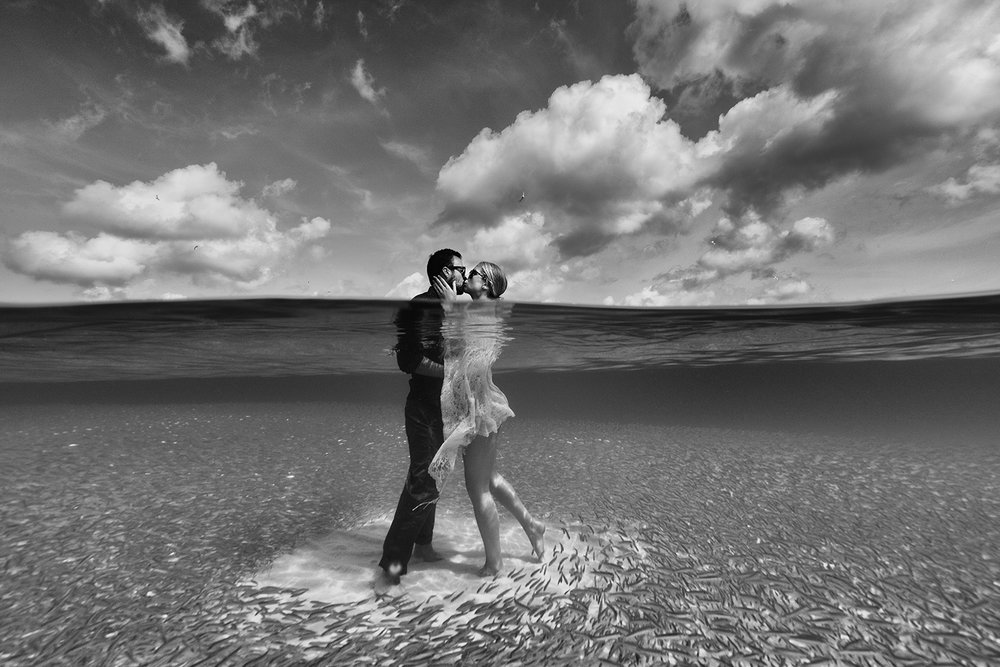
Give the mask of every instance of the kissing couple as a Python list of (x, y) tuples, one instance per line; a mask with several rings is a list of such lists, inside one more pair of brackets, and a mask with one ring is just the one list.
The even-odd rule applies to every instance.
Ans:
[[(459, 453), (463, 453), (465, 482), (485, 551), (485, 565), (478, 571), (481, 576), (496, 575), (502, 567), (497, 503), (505, 507), (521, 524), (537, 558), (543, 555), (545, 526), (530, 515), (512, 486), (496, 469), (498, 431), (505, 420), (514, 415), (503, 392), (493, 383), (492, 368), (500, 353), (503, 310), (501, 299), (508, 281), (500, 265), (482, 261), (468, 271), (459, 252), (446, 247), (431, 254), (427, 263), (428, 290), (416, 296), (396, 314), (397, 337), (396, 358), (400, 370), (411, 375), (404, 413), (410, 460), (406, 480), (384, 542), (379, 575), (387, 585), (398, 585), (412, 555), (429, 562), (441, 559), (432, 546), (437, 501)], [(463, 294), (471, 297), (471, 302), (460, 298)]]

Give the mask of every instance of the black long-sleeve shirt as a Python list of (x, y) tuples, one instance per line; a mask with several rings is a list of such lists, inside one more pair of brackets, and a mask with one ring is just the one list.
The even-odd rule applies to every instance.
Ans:
[(416, 369), (424, 357), (432, 361), (443, 365), (444, 357), (444, 342), (441, 330), (444, 314), (439, 298), (433, 289), (428, 289), (425, 293), (419, 294), (397, 312), (395, 320), (397, 331), (396, 360), (400, 370), (411, 375), (410, 384), (410, 396), (426, 402), (439, 403), (443, 384), (443, 378), (415, 374)]

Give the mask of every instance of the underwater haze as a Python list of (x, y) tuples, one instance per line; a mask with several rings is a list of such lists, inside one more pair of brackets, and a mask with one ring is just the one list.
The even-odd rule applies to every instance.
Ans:
[[(1000, 294), (931, 300), (803, 307), (636, 309), (513, 304), (494, 377), (516, 414), (501, 431), (499, 466), (531, 511), (548, 525), (546, 555), (535, 563), (527, 543), (510, 542), (512, 564), (493, 583), (378, 600), (368, 583), (408, 464), (402, 413), (408, 384), (392, 356), (396, 301), (268, 299), (0, 307), (0, 662), (13, 665), (264, 664), (928, 664), (990, 665), (1000, 663)], [(346, 542), (363, 547), (353, 558), (372, 569), (347, 582), (333, 557), (312, 573), (308, 587), (263, 582), (292, 556)], [(463, 491), (453, 488), (441, 501), (435, 542), (443, 552), (478, 558), (473, 518)]]

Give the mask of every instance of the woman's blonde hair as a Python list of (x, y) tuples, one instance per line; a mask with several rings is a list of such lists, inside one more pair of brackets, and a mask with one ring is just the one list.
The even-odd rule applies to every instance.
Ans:
[(505, 291), (507, 287), (507, 278), (502, 268), (495, 263), (483, 261), (477, 264), (473, 269), (485, 278), (484, 279), (488, 284), (488, 295), (494, 298), (499, 298)]

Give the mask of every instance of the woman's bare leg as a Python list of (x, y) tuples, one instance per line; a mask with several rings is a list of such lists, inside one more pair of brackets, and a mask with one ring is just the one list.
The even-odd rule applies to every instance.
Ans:
[(543, 538), (545, 531), (545, 526), (541, 522), (535, 521), (519, 498), (513, 486), (498, 472), (493, 472), (490, 482), (490, 490), (495, 499), (515, 517), (526, 534), (532, 546), (533, 553), (541, 560), (544, 550)]
[(495, 468), (496, 456), (496, 438), (494, 434), (487, 437), (478, 436), (467, 446), (464, 456), (464, 466), (466, 486), (473, 507), (476, 520), (484, 545), (486, 556), (486, 564), (479, 574), (486, 575), (496, 574), (502, 566), (499, 532), (499, 519), (494, 498), (490, 490), (492, 474)]

